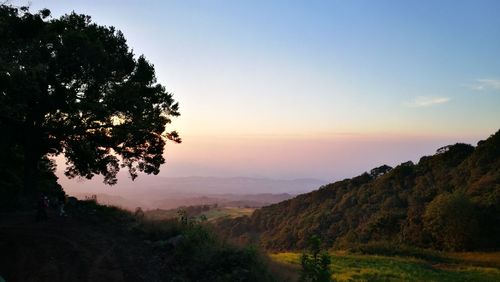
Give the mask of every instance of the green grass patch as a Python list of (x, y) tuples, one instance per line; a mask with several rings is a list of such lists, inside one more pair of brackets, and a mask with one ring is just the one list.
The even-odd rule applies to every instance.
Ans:
[(436, 250), (424, 249), (406, 245), (400, 244), (396, 244), (392, 242), (369, 242), (371, 243), (358, 244), (354, 244), (346, 248), (351, 255), (352, 253), (366, 255), (375, 255), (391, 257), (405, 257), (416, 258), (437, 263), (441, 263), (448, 262), (452, 259), (444, 253)]
[[(459, 263), (438, 263), (438, 264), (421, 259), (405, 257), (393, 257), (374, 255), (365, 255), (349, 254), (338, 252), (332, 252), (332, 263), (331, 268), (333, 273), (332, 278), (336, 281), (500, 281), (500, 269), (495, 267), (480, 266), (470, 262), (472, 261), (463, 260)], [(285, 264), (300, 265), (300, 253), (278, 253), (269, 255), (274, 261)]]

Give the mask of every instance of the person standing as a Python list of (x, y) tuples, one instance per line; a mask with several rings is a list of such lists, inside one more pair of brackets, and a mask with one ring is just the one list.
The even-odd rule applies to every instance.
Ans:
[(44, 221), (48, 220), (47, 209), (49, 205), (49, 202), (47, 197), (42, 193), (40, 193), (40, 196), (37, 203), (37, 215), (36, 217), (37, 221)]

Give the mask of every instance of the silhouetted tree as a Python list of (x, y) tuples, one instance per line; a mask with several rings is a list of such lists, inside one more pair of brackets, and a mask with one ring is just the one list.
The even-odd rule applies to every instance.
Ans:
[(387, 165), (383, 165), (378, 167), (377, 167), (371, 170), (370, 171), (370, 175), (375, 178), (384, 174), (392, 170), (392, 167), (391, 167)]
[(181, 141), (177, 132), (166, 132), (166, 125), (171, 122), (171, 117), (178, 116), (178, 104), (162, 85), (157, 82), (154, 67), (142, 56), (136, 58), (127, 45), (123, 34), (112, 27), (100, 26), (92, 22), (89, 16), (72, 13), (57, 19), (50, 18), (50, 11), (46, 9), (30, 14), (29, 9), (0, 5), (0, 128), (4, 134), (12, 135), (11, 142), (23, 148), (25, 189), (29, 191), (36, 187), (39, 161), (46, 156), (64, 155), (68, 166), (65, 173), (70, 178), (80, 176), (89, 179), (98, 174), (103, 175), (105, 184), (116, 184), (119, 167), (126, 167), (133, 180), (139, 172), (158, 174), (160, 165), (164, 163), (163, 153), (166, 140)]

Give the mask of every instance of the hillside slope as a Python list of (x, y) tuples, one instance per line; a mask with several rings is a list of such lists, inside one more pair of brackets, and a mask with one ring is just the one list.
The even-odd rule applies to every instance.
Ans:
[[(480, 141), (477, 147), (465, 144), (457, 144), (440, 148), (435, 155), (422, 157), (418, 163), (406, 162), (392, 169), (386, 165), (356, 177), (326, 185), (315, 191), (255, 211), (251, 217), (245, 217), (218, 222), (218, 226), (223, 235), (243, 242), (257, 240), (264, 247), (271, 250), (285, 250), (304, 249), (308, 238), (314, 234), (320, 236), (326, 247), (344, 247), (351, 244), (386, 241), (425, 247), (464, 249), (490, 249), (500, 247), (500, 130), (485, 141)], [(447, 207), (439, 202), (463, 203), (468, 217), (459, 214), (460, 209), (448, 208), (448, 214), (458, 212), (451, 217), (464, 221), (461, 231), (465, 232), (461, 241), (437, 235), (453, 231), (439, 230), (433, 233), (431, 201), (438, 211), (436, 217), (443, 217), (440, 209)], [(454, 246), (447, 241), (458, 242)], [(425, 218), (426, 210), (428, 215), (427, 224)]]
[(34, 222), (33, 212), (17, 212), (5, 214), (0, 222), (0, 275), (8, 281), (149, 281), (159, 281), (157, 276), (160, 271), (160, 265), (151, 263), (157, 255), (152, 248), (133, 236), (121, 234), (120, 229), (114, 224), (97, 224), (72, 218), (61, 218), (52, 214), (48, 222)]
[(148, 221), (117, 208), (98, 205), (91, 201), (79, 201), (67, 208), (69, 216), (60, 218), (52, 211), (47, 221), (35, 222), (34, 211), (0, 213), (0, 278), (11, 281), (144, 281), (274, 281), (259, 254), (254, 249), (233, 247), (219, 240), (201, 224), (176, 220), (164, 221)]

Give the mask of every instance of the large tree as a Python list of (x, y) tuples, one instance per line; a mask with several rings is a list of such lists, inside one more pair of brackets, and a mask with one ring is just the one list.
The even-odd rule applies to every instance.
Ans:
[(26, 8), (0, 5), (0, 128), (12, 145), (22, 147), (24, 152), (25, 189), (32, 190), (37, 184), (37, 171), (40, 160), (47, 156), (64, 155), (67, 163), (66, 176), (71, 177), (81, 176), (89, 179), (98, 174), (103, 175), (105, 184), (116, 184), (116, 176), (121, 167), (127, 167), (133, 180), (139, 172), (158, 174), (160, 165), (165, 162), (163, 155), (166, 140), (181, 141), (177, 133), (166, 131), (166, 125), (171, 122), (171, 117), (178, 116), (178, 105), (171, 94), (156, 79), (154, 67), (142, 56), (136, 58), (127, 45), (123, 34), (112, 27), (101, 26), (92, 22), (89, 16), (73, 13), (57, 18), (52, 18), (48, 9), (33, 14)]
[(427, 206), (423, 215), (424, 227), (432, 236), (436, 246), (453, 251), (470, 249), (474, 247), (473, 243), (478, 241), (477, 235), (479, 230), (475, 205), (462, 191), (458, 190), (453, 193), (443, 193), (434, 198)]

